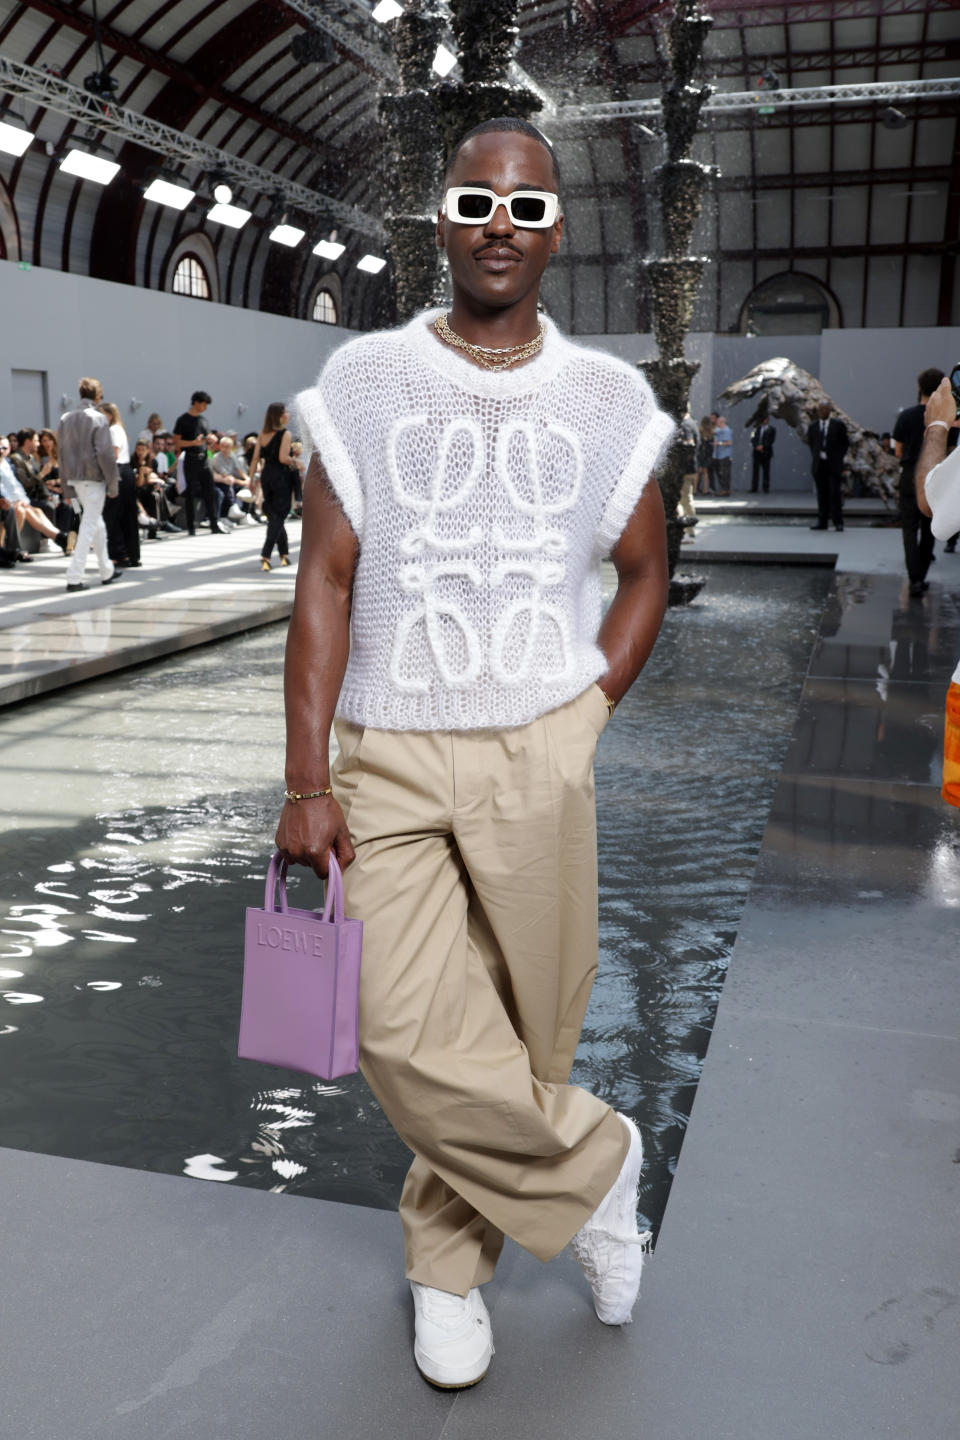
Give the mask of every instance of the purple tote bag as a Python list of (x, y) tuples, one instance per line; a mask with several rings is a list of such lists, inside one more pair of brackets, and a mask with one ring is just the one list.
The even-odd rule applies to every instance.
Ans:
[[(331, 851), (324, 912), (288, 908), (286, 892), (287, 863), (276, 851), (268, 869), (263, 909), (247, 907), (246, 918), (242, 1007), (238, 1048), (238, 1056), (305, 1072), (328, 1080), (357, 1071), (359, 1064), (358, 1017), (362, 922), (345, 918), (342, 874)], [(274, 909), (279, 878), (280, 909)]]

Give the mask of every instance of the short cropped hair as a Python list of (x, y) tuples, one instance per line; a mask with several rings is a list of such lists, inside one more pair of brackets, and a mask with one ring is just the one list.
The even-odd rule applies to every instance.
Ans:
[(191, 397), (191, 405), (198, 404), (202, 404), (207, 405), (212, 403), (211, 396), (202, 390), (196, 390)]
[(90, 377), (84, 377), (79, 380), (78, 385), (79, 397), (87, 399), (95, 399), (102, 393), (102, 387), (100, 383), (96, 378)]
[(31, 438), (36, 438), (37, 434), (36, 430), (29, 427), (21, 428), (17, 433), (17, 441), (18, 447), (22, 447), (25, 441)]
[(552, 161), (556, 186), (559, 192), (561, 183), (560, 168), (553, 146), (544, 134), (528, 121), (515, 117), (499, 117), (481, 123), (470, 130), (457, 141), (450, 154), (444, 172), (448, 175), (466, 142), (482, 134), (501, 132), (523, 134), (538, 141), (548, 152)]
[(934, 392), (945, 377), (945, 372), (934, 366), (921, 371), (917, 378), (918, 395), (928, 397), (932, 396)]

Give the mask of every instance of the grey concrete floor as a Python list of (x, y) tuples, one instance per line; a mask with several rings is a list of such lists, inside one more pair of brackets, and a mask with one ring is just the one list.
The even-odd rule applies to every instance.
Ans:
[[(885, 563), (837, 575), (818, 638), (658, 1242), (632, 1327), (610, 1332), (594, 1319), (579, 1270), (565, 1257), (545, 1267), (509, 1246), (489, 1293), (498, 1353), (484, 1384), (457, 1397), (432, 1391), (418, 1379), (409, 1354), (411, 1327), (396, 1219), (387, 1213), (13, 1151), (0, 1151), (0, 1183), (7, 1231), (0, 1302), (0, 1436), (14, 1440), (192, 1437), (441, 1437), (445, 1440), (581, 1436), (725, 1440), (956, 1440), (960, 1414), (960, 983), (960, 814), (940, 801), (936, 775), (944, 690), (960, 649), (960, 581), (942, 560), (924, 600), (911, 602)], [(708, 805), (710, 777), (696, 777)], [(769, 526), (755, 540), (771, 546)]]

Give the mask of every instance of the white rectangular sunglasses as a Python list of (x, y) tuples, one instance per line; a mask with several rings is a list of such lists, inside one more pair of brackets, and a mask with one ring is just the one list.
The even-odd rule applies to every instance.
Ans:
[(555, 223), (559, 209), (559, 196), (553, 192), (517, 190), (504, 197), (484, 187), (463, 186), (448, 188), (443, 203), (443, 214), (452, 222), (473, 225), (487, 224), (501, 204), (505, 206), (512, 224), (520, 228), (548, 228)]

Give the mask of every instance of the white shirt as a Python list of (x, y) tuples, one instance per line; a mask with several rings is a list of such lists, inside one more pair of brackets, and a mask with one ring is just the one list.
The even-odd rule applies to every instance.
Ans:
[(351, 649), (336, 714), (359, 725), (388, 730), (456, 731), (520, 726), (578, 696), (605, 672), (606, 660), (596, 641), (602, 613), (600, 561), (616, 544), (674, 427), (637, 370), (610, 355), (573, 345), (546, 320), (543, 349), (526, 365), (496, 373), (481, 369), (438, 339), (430, 325), (436, 310), (397, 330), (361, 336), (335, 351), (314, 387), (296, 398), (302, 433), (318, 453), (359, 543), (351, 623)]
[[(924, 492), (932, 513), (932, 532), (937, 539), (946, 540), (960, 530), (960, 445), (929, 472), (924, 483)], [(953, 675), (953, 683), (960, 684), (960, 663)]]
[(114, 446), (117, 450), (117, 465), (130, 464), (130, 453), (128, 437), (121, 423), (110, 424), (110, 433)]

